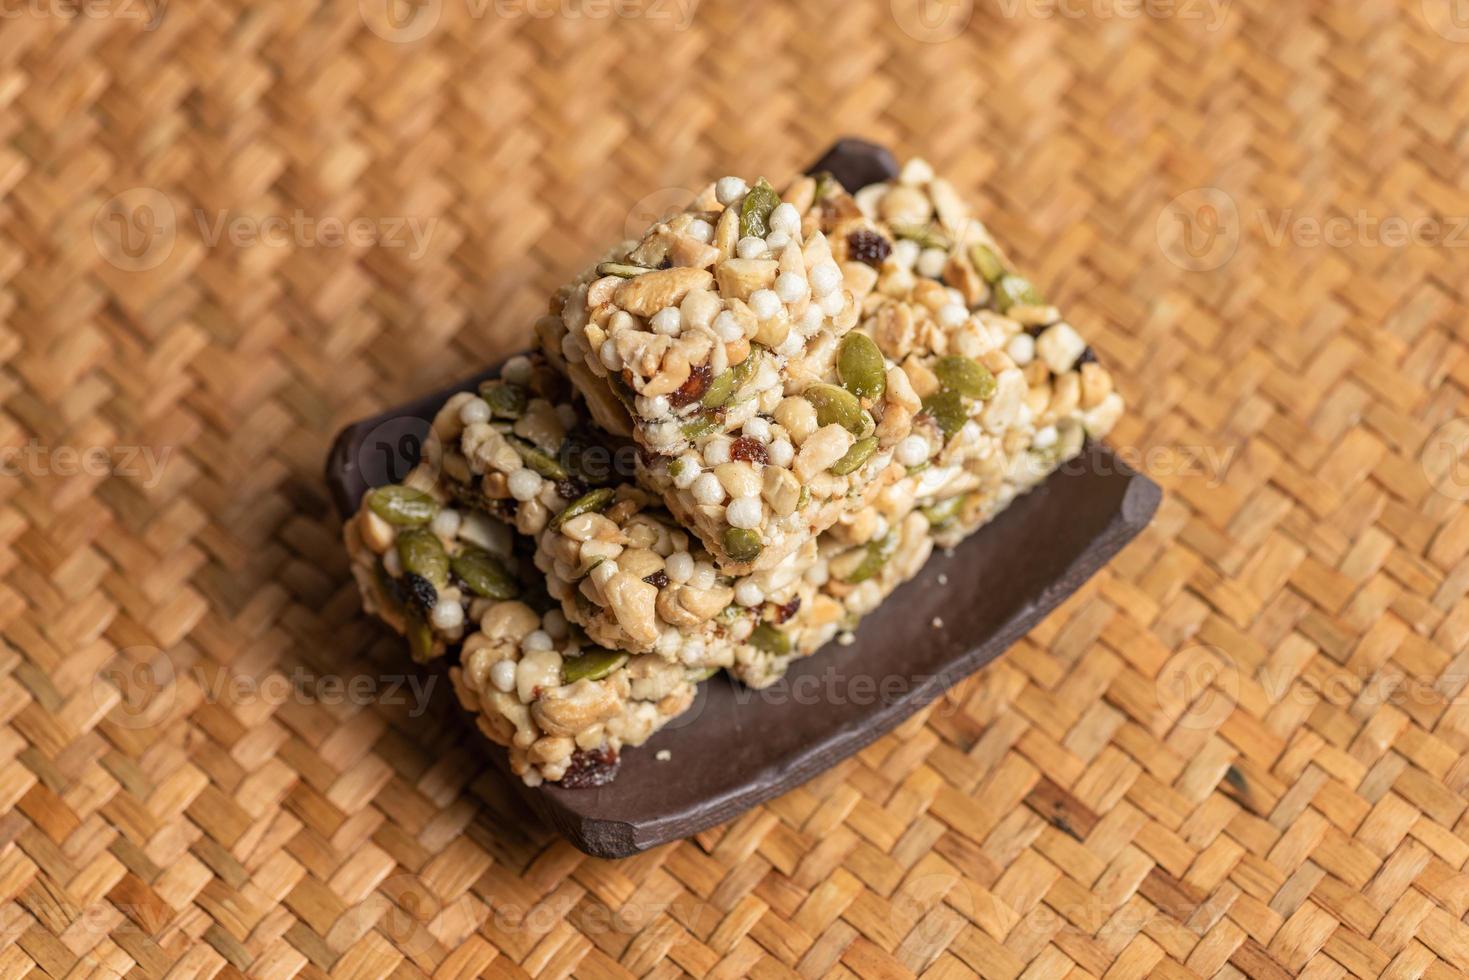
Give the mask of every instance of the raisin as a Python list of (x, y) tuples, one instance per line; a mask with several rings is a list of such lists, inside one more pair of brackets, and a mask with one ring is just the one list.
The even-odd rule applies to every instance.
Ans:
[(577, 499), (584, 495), (588, 491), (587, 483), (576, 477), (569, 477), (555, 482), (556, 492), (561, 499), (569, 501)]
[(730, 455), (732, 459), (763, 465), (769, 462), (769, 455), (766, 446), (754, 438), (743, 436), (734, 441), (730, 448)]
[(581, 750), (574, 753), (561, 782), (562, 786), (569, 789), (593, 788), (607, 785), (614, 780), (620, 767), (620, 759), (616, 751), (607, 748), (592, 750)]
[(658, 590), (666, 587), (671, 583), (665, 571), (661, 569), (643, 578), (643, 582), (654, 585)]
[(1095, 352), (1092, 347), (1087, 346), (1083, 351), (1076, 362), (1078, 366), (1090, 363), (1097, 363), (1098, 359)]
[(862, 229), (851, 233), (848, 237), (848, 245), (851, 258), (874, 267), (880, 266), (891, 253), (892, 247), (889, 241), (881, 235), (869, 229)]
[(668, 395), (669, 403), (676, 408), (681, 408), (702, 398), (707, 390), (712, 379), (712, 368), (707, 363), (692, 368), (688, 378), (681, 387)]
[(413, 572), (405, 572), (404, 579), (407, 595), (406, 602), (425, 616), (429, 615), (437, 602), (437, 591), (434, 585), (426, 578)]
[(776, 608), (776, 623), (782, 624), (790, 620), (799, 610), (803, 599), (798, 594), (785, 604)]

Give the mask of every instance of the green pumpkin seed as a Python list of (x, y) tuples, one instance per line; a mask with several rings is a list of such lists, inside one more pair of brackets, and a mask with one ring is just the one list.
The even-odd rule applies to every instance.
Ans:
[(837, 424), (860, 436), (864, 427), (863, 410), (856, 396), (845, 389), (835, 385), (820, 383), (808, 386), (802, 394), (815, 408), (819, 427)]
[(544, 478), (558, 481), (566, 479), (569, 475), (566, 469), (552, 456), (530, 442), (517, 438), (510, 438), (508, 441), (521, 457), (525, 465)]
[(879, 440), (875, 437), (869, 437), (857, 441), (845, 455), (829, 468), (834, 475), (847, 475), (857, 470), (867, 463), (877, 451)]
[(601, 488), (590, 491), (571, 503), (550, 522), (551, 529), (556, 530), (573, 518), (589, 513), (602, 511), (611, 505), (616, 496), (616, 491), (612, 488)]
[(965, 499), (963, 496), (955, 496), (921, 507), (920, 511), (933, 529), (940, 529), (949, 525), (958, 517)]
[(811, 502), (811, 492), (809, 486), (803, 484), (798, 495), (797, 510), (802, 510)]
[(605, 262), (597, 266), (597, 274), (601, 276), (615, 276), (623, 278), (631, 278), (640, 276), (654, 270), (644, 267), (627, 263)]
[(403, 485), (388, 485), (371, 490), (367, 497), (368, 507), (379, 517), (396, 527), (417, 527), (429, 523), (436, 515), (439, 508), (437, 502), (428, 494)]
[(890, 532), (882, 538), (868, 544), (862, 559), (844, 580), (849, 584), (857, 584), (867, 581), (880, 572), (895, 552), (898, 542), (896, 533)]
[(1029, 281), (1019, 276), (1005, 275), (995, 285), (995, 294), (996, 306), (1000, 313), (1006, 313), (1014, 306), (1043, 306), (1044, 301)]
[(425, 620), (415, 614), (408, 617), (406, 623), (406, 634), (412, 659), (418, 663), (425, 663), (432, 659), (435, 641), (431, 627)]
[(751, 237), (764, 238), (770, 233), (769, 220), (772, 213), (781, 202), (779, 196), (763, 176), (747, 193), (741, 208), (740, 233), (742, 237)]
[(508, 382), (498, 381), (490, 381), (480, 385), (479, 396), (488, 403), (493, 417), (505, 419), (517, 419), (524, 413), (528, 400), (527, 392), (523, 387)]
[(688, 679), (694, 683), (701, 683), (708, 680), (719, 672), (719, 667), (705, 667), (690, 670), (687, 675)]
[(733, 373), (733, 392), (736, 393), (757, 374), (762, 359), (758, 352), (762, 349), (757, 345), (752, 345), (752, 349), (745, 359), (735, 365), (730, 369)]
[(603, 650), (595, 650), (564, 661), (562, 667), (562, 680), (564, 684), (571, 684), (580, 680), (599, 681), (628, 662), (628, 654), (619, 651)]
[(926, 249), (933, 248), (948, 250), (952, 245), (951, 240), (938, 228), (932, 224), (922, 225), (893, 225), (893, 231), (897, 237), (914, 241), (922, 248)]
[(735, 373), (734, 369), (729, 369), (714, 377), (701, 400), (701, 405), (706, 408), (712, 409), (724, 406), (730, 399), (733, 393), (735, 385)]
[(715, 431), (719, 426), (719, 417), (712, 413), (702, 413), (692, 417), (681, 425), (680, 431), (685, 438), (691, 440), (696, 440)]
[(959, 392), (950, 389), (944, 389), (922, 400), (922, 409), (932, 417), (939, 426), (946, 439), (951, 438), (958, 433), (968, 419), (968, 415)]
[(473, 594), (498, 600), (516, 599), (520, 591), (518, 583), (496, 556), (480, 548), (468, 547), (450, 559), (451, 570)]
[(449, 558), (438, 536), (427, 530), (418, 529), (398, 535), (396, 545), (403, 569), (421, 576), (439, 589), (447, 587), (450, 568)]
[(763, 545), (757, 532), (751, 529), (735, 528), (729, 528), (724, 532), (723, 539), (724, 549), (728, 557), (734, 561), (743, 562), (753, 561), (763, 551)]
[(785, 656), (791, 652), (791, 642), (789, 636), (767, 623), (760, 623), (752, 632), (748, 640), (751, 645), (765, 653), (776, 656)]
[(988, 283), (993, 284), (997, 282), (1006, 275), (1006, 269), (995, 251), (986, 244), (976, 244), (969, 249), (971, 261), (975, 268)]
[(857, 397), (878, 400), (886, 391), (886, 364), (883, 356), (875, 342), (865, 334), (854, 331), (844, 336), (839, 346), (837, 368), (843, 387)]
[(997, 387), (993, 374), (985, 367), (972, 359), (957, 355), (950, 355), (940, 359), (934, 368), (934, 372), (943, 387), (957, 392), (963, 396), (974, 399), (988, 399), (994, 395)]

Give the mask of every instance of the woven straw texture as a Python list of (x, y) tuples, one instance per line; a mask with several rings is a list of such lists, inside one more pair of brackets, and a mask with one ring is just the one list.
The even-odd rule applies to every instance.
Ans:
[[(1454, 976), (1469, 972), (1469, 708), (1469, 421), (1464, 330), (1469, 20), (1447, 0), (1117, 4), (1031, 0), (720, 0), (688, 1), (226, 0), (146, 9), (140, 0), (10, 3), (0, 35), (0, 445), (0, 976), (396, 977), (439, 976)], [(791, 174), (840, 134), (861, 134), (928, 157), (980, 204), (998, 238), (1095, 343), (1134, 408), (1111, 440), (1168, 490), (1159, 518), (1117, 561), (999, 662), (909, 723), (812, 783), (701, 837), (616, 863), (591, 860), (529, 823), (442, 686), (423, 701), (402, 681), (399, 646), (360, 614), (320, 475), (330, 436), (343, 424), (448, 382), (520, 345), (548, 290), (611, 239), (720, 172)]]

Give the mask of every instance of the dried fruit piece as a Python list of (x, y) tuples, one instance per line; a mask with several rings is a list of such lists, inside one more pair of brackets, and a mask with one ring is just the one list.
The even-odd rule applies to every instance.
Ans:
[(888, 240), (878, 233), (869, 229), (861, 229), (848, 235), (849, 255), (853, 260), (864, 263), (875, 268), (881, 266), (891, 253), (892, 247)]
[(769, 455), (766, 446), (754, 438), (743, 436), (731, 443), (730, 452), (731, 459), (761, 465), (768, 463)]
[(708, 364), (701, 364), (691, 369), (688, 379), (677, 389), (668, 395), (669, 404), (676, 408), (680, 408), (699, 400), (705, 396), (711, 384), (712, 370)]
[(551, 530), (556, 530), (573, 518), (585, 514), (605, 510), (615, 500), (616, 492), (613, 488), (601, 488), (587, 493), (570, 504), (550, 522)]
[(422, 575), (412, 572), (405, 572), (403, 579), (402, 592), (407, 606), (424, 616), (429, 615), (437, 602), (438, 594), (434, 584)]
[(857, 441), (845, 455), (829, 468), (831, 473), (838, 475), (847, 475), (859, 469), (869, 461), (878, 449), (878, 437), (869, 437)]
[(609, 784), (614, 780), (620, 767), (620, 759), (617, 752), (610, 748), (605, 747), (592, 750), (579, 750), (571, 756), (569, 765), (561, 781), (562, 786), (569, 789), (594, 788)]
[(518, 583), (496, 556), (485, 550), (471, 546), (465, 548), (450, 559), (451, 570), (473, 594), (498, 600), (516, 599), (520, 591)]
[(580, 680), (599, 681), (626, 663), (629, 655), (620, 651), (602, 650), (594, 650), (564, 661), (562, 667), (562, 680), (564, 684), (571, 684)]
[(886, 362), (875, 341), (864, 333), (853, 331), (846, 334), (839, 345), (837, 367), (838, 373), (844, 388), (860, 398), (880, 399), (886, 390)]
[(972, 359), (958, 355), (949, 355), (940, 359), (934, 367), (934, 372), (943, 387), (957, 392), (961, 395), (974, 399), (988, 399), (994, 395), (997, 387), (996, 381), (992, 373), (985, 367)]
[(740, 233), (742, 238), (747, 237), (765, 238), (770, 234), (769, 220), (772, 213), (781, 202), (779, 196), (763, 176), (747, 193), (741, 208)]
[(764, 548), (758, 533), (752, 529), (728, 528), (723, 535), (724, 550), (730, 559), (740, 562), (748, 562), (756, 559)]
[(368, 507), (379, 517), (390, 524), (400, 527), (417, 527), (429, 523), (438, 512), (438, 504), (430, 495), (404, 485), (389, 485), (373, 489), (367, 496)]

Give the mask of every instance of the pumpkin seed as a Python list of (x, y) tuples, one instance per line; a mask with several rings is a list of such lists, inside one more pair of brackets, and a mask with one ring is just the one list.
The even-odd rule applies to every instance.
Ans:
[(719, 667), (704, 667), (690, 670), (688, 674), (688, 679), (694, 683), (701, 683), (708, 680), (719, 672)]
[(550, 522), (551, 529), (556, 530), (573, 518), (587, 513), (600, 512), (610, 506), (617, 494), (614, 488), (601, 488), (590, 491), (571, 503)]
[(819, 202), (841, 189), (841, 185), (830, 172), (824, 171), (815, 176), (816, 183), (814, 194), (814, 200)]
[(878, 440), (875, 436), (858, 440), (845, 455), (829, 468), (832, 473), (838, 475), (847, 475), (859, 469), (871, 459), (878, 447)]
[(495, 380), (486, 382), (479, 387), (479, 396), (488, 403), (494, 418), (517, 419), (524, 413), (528, 400), (527, 391), (522, 387), (512, 383)]
[(940, 359), (934, 367), (934, 372), (943, 387), (953, 390), (966, 397), (974, 399), (988, 399), (994, 395), (997, 387), (993, 374), (985, 367), (972, 359), (958, 355), (949, 355)]
[(520, 591), (518, 582), (508, 571), (497, 557), (481, 548), (467, 547), (450, 559), (451, 570), (474, 595), (500, 600), (516, 599)]
[(1043, 305), (1044, 301), (1030, 282), (1022, 277), (1011, 275), (1005, 275), (995, 285), (995, 293), (996, 307), (1001, 314), (1006, 313), (1015, 305), (1034, 306)]
[(595, 650), (564, 661), (562, 667), (562, 684), (570, 684), (582, 680), (597, 681), (604, 678), (628, 661), (628, 654), (619, 651), (603, 650)]
[(1006, 275), (1006, 269), (995, 251), (987, 245), (980, 243), (971, 247), (970, 254), (971, 261), (976, 269), (987, 282), (993, 285)]
[(811, 502), (811, 492), (809, 486), (803, 484), (798, 495), (797, 510), (802, 510)]
[(728, 557), (734, 561), (743, 562), (753, 561), (763, 551), (763, 545), (757, 532), (751, 529), (735, 528), (729, 528), (724, 532), (723, 539), (724, 549)]
[(922, 409), (933, 418), (940, 428), (946, 439), (951, 438), (960, 431), (967, 420), (967, 412), (959, 393), (951, 389), (944, 389), (922, 400)]
[(752, 632), (748, 641), (751, 645), (765, 653), (777, 656), (785, 656), (791, 652), (791, 642), (789, 636), (767, 623), (761, 623)]
[(724, 406), (730, 399), (733, 393), (735, 385), (735, 369), (728, 369), (713, 378), (703, 396), (700, 403), (703, 407), (712, 409)]
[(719, 419), (717, 415), (711, 412), (705, 412), (694, 416), (681, 425), (681, 432), (686, 439), (695, 440), (709, 434), (717, 429), (719, 425)]
[(815, 408), (819, 426), (837, 424), (860, 436), (864, 427), (863, 411), (857, 397), (845, 389), (831, 384), (819, 383), (808, 386), (802, 394)]
[(631, 278), (640, 276), (654, 270), (644, 267), (626, 263), (607, 262), (597, 265), (597, 274), (601, 276), (615, 276), (623, 278)]
[(766, 238), (770, 232), (768, 221), (772, 213), (781, 202), (779, 196), (763, 176), (747, 193), (741, 208), (740, 233), (742, 238), (747, 237)]
[(510, 438), (508, 441), (521, 457), (524, 464), (542, 477), (553, 480), (562, 480), (568, 477), (569, 473), (553, 456), (531, 443), (518, 438)]
[(424, 529), (416, 529), (400, 535), (397, 539), (396, 546), (404, 570), (421, 576), (440, 590), (447, 586), (450, 567), (448, 556), (438, 536)]
[(429, 523), (438, 512), (438, 504), (432, 497), (421, 491), (402, 485), (389, 485), (373, 489), (367, 496), (368, 507), (379, 517), (390, 524), (400, 527), (417, 527)]
[(936, 248), (948, 251), (952, 244), (951, 240), (932, 224), (922, 225), (893, 225), (893, 231), (898, 238), (915, 241), (923, 249)]
[(857, 584), (867, 581), (880, 572), (895, 552), (898, 542), (896, 533), (890, 532), (882, 538), (869, 543), (862, 559), (844, 580), (849, 584)]
[(933, 529), (940, 529), (953, 523), (961, 511), (964, 500), (964, 496), (955, 496), (921, 507), (920, 511)]
[(432, 659), (435, 642), (433, 632), (429, 624), (423, 619), (415, 615), (410, 615), (406, 623), (406, 634), (412, 659), (418, 663), (425, 663)]
[(844, 336), (839, 346), (837, 367), (843, 388), (860, 398), (880, 399), (884, 393), (886, 386), (886, 366), (884, 358), (876, 343), (865, 334), (853, 331)]

